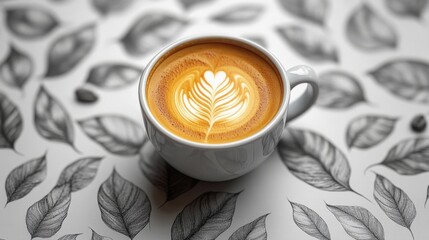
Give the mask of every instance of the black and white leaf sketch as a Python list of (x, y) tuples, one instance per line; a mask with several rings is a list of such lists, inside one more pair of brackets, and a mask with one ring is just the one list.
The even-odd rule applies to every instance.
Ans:
[(407, 139), (400, 142), (389, 150), (388, 154), (380, 164), (390, 168), (391, 169), (402, 175), (413, 175), (418, 174), (429, 171), (429, 161), (426, 160), (429, 158), (429, 138), (418, 138), (414, 139)]
[(363, 90), (357, 79), (348, 73), (341, 71), (330, 71), (324, 72), (319, 75), (319, 95), (315, 105), (326, 108), (339, 109), (343, 109), (348, 108), (362, 102), (366, 101)]
[(346, 35), (348, 39), (352, 44), (361, 49), (366, 50), (372, 50), (387, 49), (396, 48), (398, 41), (398, 37), (396, 33), (392, 27), (376, 12), (367, 4), (362, 4), (352, 13), (347, 23), (346, 28)]
[(61, 227), (62, 224), (67, 215), (71, 200), (71, 190), (70, 185), (65, 184), (60, 187), (56, 187), (48, 194), (43, 198), (28, 208), (26, 216), (26, 221), (27, 229), (31, 236), (31, 238), (39, 237), (44, 238), (52, 237)]
[(6, 12), (6, 23), (10, 31), (17, 36), (26, 39), (31, 39), (41, 37), (51, 32), (59, 24), (54, 15), (45, 9), (39, 7), (31, 6), (30, 7), (24, 6), (20, 6), (22, 7), (7, 9)]
[(346, 136), (346, 140), (348, 148), (354, 147), (362, 149), (366, 149), (374, 146), (381, 142), (389, 136), (392, 133), (397, 119), (384, 116), (372, 115), (364, 115), (356, 118), (351, 121), (348, 126)]
[(337, 62), (339, 61), (337, 52), (336, 48), (334, 44), (323, 31), (319, 29), (313, 28), (304, 27), (299, 25), (288, 25), (286, 26), (278, 27), (277, 31), (284, 40), (298, 53), (309, 60), (316, 62), (327, 62), (325, 61)]
[(45, 76), (50, 77), (58, 76), (64, 74), (68, 72), (77, 66), (80, 61), (86, 57), (92, 48), (95, 42), (95, 29), (94, 25), (87, 25), (89, 26), (82, 27), (70, 33), (64, 35), (58, 38), (50, 45), (48, 53), (48, 67)]
[(109, 237), (103, 236), (99, 234), (94, 230), (91, 228), (90, 228), (92, 232), (92, 235), (91, 240), (113, 240), (113, 239)]
[(9, 53), (5, 60), (0, 64), (0, 80), (10, 86), (22, 89), (28, 80), (31, 75), (33, 71), (33, 63), (29, 56), (16, 49), (12, 44), (11, 44)]
[(290, 202), (293, 210), (293, 218), (296, 225), (302, 230), (309, 235), (320, 240), (329, 240), (331, 239), (329, 230), (327, 225), (325, 221), (313, 210), (309, 208), (304, 205), (293, 202)]
[(99, 87), (109, 89), (117, 89), (135, 82), (138, 80), (140, 75), (142, 74), (143, 68), (139, 68), (123, 64), (118, 64), (109, 63), (97, 65), (91, 68), (89, 75), (86, 82)]
[(45, 138), (49, 140), (57, 141), (69, 144), (74, 148), (74, 131), (72, 121), (69, 115), (66, 111), (64, 107), (53, 97), (49, 94), (43, 86), (41, 86), (37, 94), (36, 99), (34, 105), (34, 124), (38, 133)]
[(113, 13), (120, 12), (125, 10), (135, 1), (133, 0), (91, 0), (92, 4), (97, 11), (101, 14), (103, 15), (107, 15)]
[(369, 73), (374, 77), (374, 78), (381, 86), (395, 95), (404, 99), (422, 103), (429, 103), (429, 64), (418, 60), (399, 59), (399, 60), (390, 61), (382, 65)]
[(405, 192), (401, 189), (392, 184), (389, 180), (380, 175), (377, 174), (374, 185), (374, 198), (380, 207), (386, 214), (389, 218), (398, 224), (408, 229), (412, 236), (411, 225), (414, 220), (416, 216), (416, 209), (414, 204)]
[(46, 177), (47, 171), (46, 164), (46, 154), (38, 158), (33, 159), (17, 167), (10, 172), (6, 179), (5, 187), (7, 198), (7, 203), (17, 200), (25, 196), (35, 187), (41, 183)]
[(388, 9), (392, 11), (394, 13), (401, 16), (408, 16), (417, 18), (421, 18), (428, 4), (428, 0), (385, 0), (385, 3)]
[(200, 239), (214, 239), (230, 227), (235, 208), (237, 198), (240, 193), (214, 192), (207, 192), (198, 197), (186, 206), (184, 208), (177, 216), (171, 228), (171, 240)]
[(161, 47), (176, 37), (187, 24), (187, 21), (166, 13), (148, 12), (137, 20), (131, 27), (121, 41), (127, 53), (133, 56), (140, 56)]
[(23, 125), (23, 121), (20, 113), (18, 109), (15, 104), (11, 102), (7, 96), (0, 91), (0, 149), (5, 148), (9, 148), (14, 149), (16, 141), (20, 135), (22, 131)]
[(59, 240), (76, 240), (79, 235), (81, 235), (81, 233), (77, 234), (68, 234), (63, 236), (58, 239)]
[(182, 5), (185, 9), (190, 9), (201, 4), (204, 4), (212, 2), (214, 0), (179, 0)]
[(329, 4), (327, 0), (279, 0), (280, 5), (288, 12), (298, 17), (302, 18), (319, 25), (324, 25), (325, 19), (329, 8)]
[(369, 239), (376, 240), (384, 240), (384, 231), (383, 227), (379, 221), (366, 209), (362, 207), (356, 206), (339, 206), (331, 205), (327, 204), (327, 208), (331, 211), (343, 227), (347, 234), (353, 238), (357, 240)]
[(285, 129), (278, 146), (278, 151), (282, 160), (292, 174), (308, 184), (319, 189), (329, 191), (353, 191), (349, 184), (351, 170), (345, 155), (329, 141), (323, 137), (313, 132), (289, 127)]
[(98, 193), (98, 203), (101, 213), (101, 218), (106, 225), (112, 229), (133, 239), (148, 223), (151, 211), (151, 205), (149, 200), (144, 191), (132, 183), (123, 178), (114, 169), (110, 176), (100, 187)]
[(245, 4), (247, 5), (242, 5), (229, 8), (216, 15), (212, 17), (212, 21), (213, 20), (217, 22), (226, 23), (232, 24), (233, 23), (243, 23), (248, 22), (254, 20), (262, 13), (263, 9), (263, 7), (259, 5), (255, 5)]
[(267, 233), (265, 224), (266, 218), (268, 214), (259, 217), (253, 221), (243, 226), (238, 229), (230, 236), (229, 240), (267, 240)]
[(115, 154), (122, 155), (133, 155), (138, 153), (146, 140), (144, 131), (140, 124), (126, 117), (118, 115), (102, 115), (82, 120), (78, 122), (85, 134), (95, 141), (108, 151)]
[(100, 162), (102, 158), (100, 157), (84, 157), (86, 158), (79, 159), (72, 163), (67, 166), (61, 173), (56, 185), (57, 188), (63, 185), (70, 185), (70, 192), (74, 192), (84, 188), (90, 184), (94, 178), (97, 172)]
[(139, 165), (141, 170), (147, 179), (157, 188), (164, 192), (166, 196), (166, 201), (172, 200), (193, 188), (199, 181), (190, 177), (178, 171), (172, 167), (157, 153), (155, 149), (151, 143), (147, 142), (144, 146), (140, 152), (140, 156)]

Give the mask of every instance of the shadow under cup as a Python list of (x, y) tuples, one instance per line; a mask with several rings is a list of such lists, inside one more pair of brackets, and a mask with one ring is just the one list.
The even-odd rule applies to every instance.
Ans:
[[(209, 181), (222, 181), (236, 178), (252, 170), (264, 161), (274, 150), (279, 140), (286, 121), (286, 115), (290, 92), (290, 85), (287, 79), (286, 72), (275, 57), (262, 47), (248, 40), (244, 39), (226, 36), (205, 36), (189, 38), (176, 42), (160, 51), (150, 62), (141, 76), (139, 88), (139, 98), (146, 130), (149, 139), (155, 148), (159, 153), (170, 165), (188, 176), (202, 180)], [(283, 89), (283, 94), (281, 103), (275, 115), (266, 125), (254, 134), (250, 136), (236, 141), (225, 143), (203, 143), (191, 141), (180, 137), (174, 134), (163, 126), (155, 117), (151, 112), (147, 101), (146, 90), (147, 82), (152, 70), (164, 59), (182, 49), (202, 43), (218, 43), (231, 44), (251, 51), (262, 58), (271, 65), (272, 69), (276, 70), (281, 81)]]

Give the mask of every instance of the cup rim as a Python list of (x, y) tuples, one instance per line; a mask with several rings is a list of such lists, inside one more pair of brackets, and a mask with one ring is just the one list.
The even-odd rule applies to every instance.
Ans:
[[(152, 124), (156, 126), (157, 129), (167, 136), (182, 144), (196, 148), (215, 149), (223, 149), (241, 146), (249, 143), (261, 137), (271, 129), (277, 125), (278, 121), (281, 121), (285, 116), (290, 98), (290, 83), (286, 71), (278, 59), (275, 55), (263, 47), (245, 38), (227, 35), (221, 35), (196, 35), (180, 39), (171, 44), (166, 46), (161, 50), (151, 59), (141, 75), (139, 81), (138, 91), (140, 106), (144, 114)], [(170, 132), (164, 126), (158, 122), (151, 112), (146, 99), (146, 92), (145, 90), (149, 74), (154, 66), (159, 60), (165, 54), (171, 50), (189, 42), (200, 40), (223, 40), (242, 43), (254, 49), (262, 54), (270, 60), (277, 69), (280, 75), (283, 86), (283, 97), (282, 102), (275, 116), (265, 126), (255, 133), (245, 138), (235, 141), (224, 143), (202, 143), (185, 139)]]

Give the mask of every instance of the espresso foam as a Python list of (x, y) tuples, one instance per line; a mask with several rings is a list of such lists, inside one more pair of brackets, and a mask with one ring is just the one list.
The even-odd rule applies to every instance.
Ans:
[(161, 59), (149, 74), (146, 91), (147, 100), (150, 110), (157, 120), (167, 129), (177, 136), (193, 141), (207, 143), (224, 143), (243, 139), (255, 133), (261, 129), (272, 119), (279, 109), (283, 95), (283, 86), (276, 70), (264, 59), (251, 51), (244, 48), (225, 43), (203, 43), (184, 48)]

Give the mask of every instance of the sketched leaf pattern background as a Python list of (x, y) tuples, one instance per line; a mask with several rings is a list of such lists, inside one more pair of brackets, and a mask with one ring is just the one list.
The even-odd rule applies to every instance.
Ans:
[[(223, 1), (219, 0), (99, 0), (76, 1), (58, 0), (36, 1), (0, 1), (0, 124), (0, 202), (6, 206), (0, 209), (0, 239), (215, 239), (263, 240), (290, 239), (427, 239), (429, 235), (427, 228), (429, 189), (429, 128), (418, 134), (411, 130), (410, 123), (414, 116), (422, 115), (429, 120), (429, 73), (428, 40), (429, 0), (390, 0), (362, 1), (314, 0)], [(319, 75), (320, 94), (315, 106), (281, 131), (282, 125), (277, 126), (276, 137), (263, 138), (272, 151), (275, 139), (281, 138), (278, 147), (259, 168), (243, 177), (226, 182), (212, 183), (190, 178), (172, 167), (160, 156), (147, 138), (141, 114), (137, 92), (140, 75), (151, 59), (161, 48), (177, 40), (199, 34), (225, 34), (246, 38), (263, 46), (275, 55), (286, 69), (302, 64), (311, 65)], [(85, 105), (76, 100), (76, 89), (88, 90), (97, 96), (97, 101)], [(291, 102), (295, 99), (298, 90), (291, 93)], [(185, 149), (176, 154), (193, 154)], [(152, 137), (162, 137), (151, 131)], [(170, 146), (162, 144), (156, 148)]]

